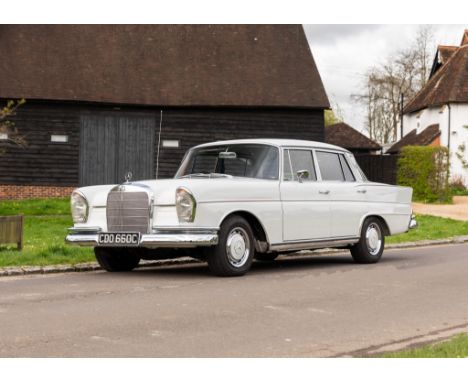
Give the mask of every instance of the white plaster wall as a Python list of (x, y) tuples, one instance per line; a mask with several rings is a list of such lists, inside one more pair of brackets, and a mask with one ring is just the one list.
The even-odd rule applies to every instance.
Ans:
[[(468, 163), (468, 104), (450, 104), (451, 112), (450, 111), (451, 120), (450, 148), (451, 156), (451, 178), (462, 176), (465, 182), (468, 186), (468, 168), (464, 168), (462, 162), (457, 158), (456, 153), (459, 149), (460, 145), (466, 145), (464, 157)], [(433, 124), (438, 124), (441, 131), (441, 145), (448, 146), (448, 127), (449, 109), (447, 105), (440, 107), (428, 108), (418, 112), (404, 115), (403, 120), (403, 125), (404, 135), (415, 129), (419, 132)]]

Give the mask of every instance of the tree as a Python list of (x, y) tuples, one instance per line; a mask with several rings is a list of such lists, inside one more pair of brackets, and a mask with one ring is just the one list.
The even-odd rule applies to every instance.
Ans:
[[(26, 141), (24, 137), (19, 132), (11, 118), (15, 116), (18, 108), (25, 103), (25, 99), (19, 100), (9, 100), (4, 107), (0, 108), (0, 134), (6, 135), (6, 142), (10, 143), (17, 146), (24, 147), (26, 146)], [(0, 154), (3, 154), (4, 150), (0, 149)]]
[(383, 144), (396, 141), (398, 128), (402, 111), (402, 97), (407, 100), (414, 96), (426, 83), (429, 75), (430, 59), (433, 55), (431, 49), (433, 36), (431, 26), (421, 26), (418, 31), (413, 43), (408, 49), (403, 49), (388, 57), (381, 63), (369, 69), (363, 84), (363, 93), (352, 96), (355, 100), (365, 105), (367, 110), (366, 125), (370, 138)]
[(342, 110), (337, 103), (332, 102), (332, 108), (324, 111), (324, 117), (325, 127), (338, 123), (343, 121), (343, 115)]

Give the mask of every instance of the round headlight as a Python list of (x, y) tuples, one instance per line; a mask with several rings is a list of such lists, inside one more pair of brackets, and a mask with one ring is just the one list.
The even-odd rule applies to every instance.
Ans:
[(78, 191), (73, 191), (71, 198), (71, 210), (72, 216), (74, 223), (84, 223), (87, 221), (88, 213), (88, 203), (85, 197)]
[(193, 222), (195, 218), (196, 208), (196, 202), (194, 197), (191, 192), (187, 189), (183, 187), (179, 187), (176, 191), (176, 208), (179, 222)]

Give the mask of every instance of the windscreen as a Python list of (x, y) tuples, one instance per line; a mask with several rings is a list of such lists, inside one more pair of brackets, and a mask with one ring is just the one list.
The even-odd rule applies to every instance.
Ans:
[(279, 165), (279, 159), (278, 148), (273, 146), (258, 144), (234, 144), (232, 145), (226, 145), (203, 147), (191, 150), (184, 159), (176, 175), (176, 178), (187, 177), (198, 177), (222, 175), (263, 179), (278, 179)]

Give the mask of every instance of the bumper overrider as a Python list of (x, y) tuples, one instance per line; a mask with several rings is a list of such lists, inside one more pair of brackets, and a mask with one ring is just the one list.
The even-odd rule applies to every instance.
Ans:
[(412, 214), (410, 220), (409, 225), (409, 229), (413, 229), (417, 227), (417, 222), (414, 214)]
[[(190, 229), (188, 230), (156, 230), (152, 233), (144, 234), (140, 234), (138, 244), (131, 247), (155, 248), (190, 248), (202, 246), (212, 246), (218, 244), (218, 232), (214, 229)], [(120, 244), (100, 244), (99, 238), (101, 234), (106, 234), (99, 228), (85, 228), (87, 229), (69, 228), (70, 233), (66, 236), (65, 240), (67, 244), (82, 246), (89, 246), (93, 247), (102, 246), (127, 246)]]

